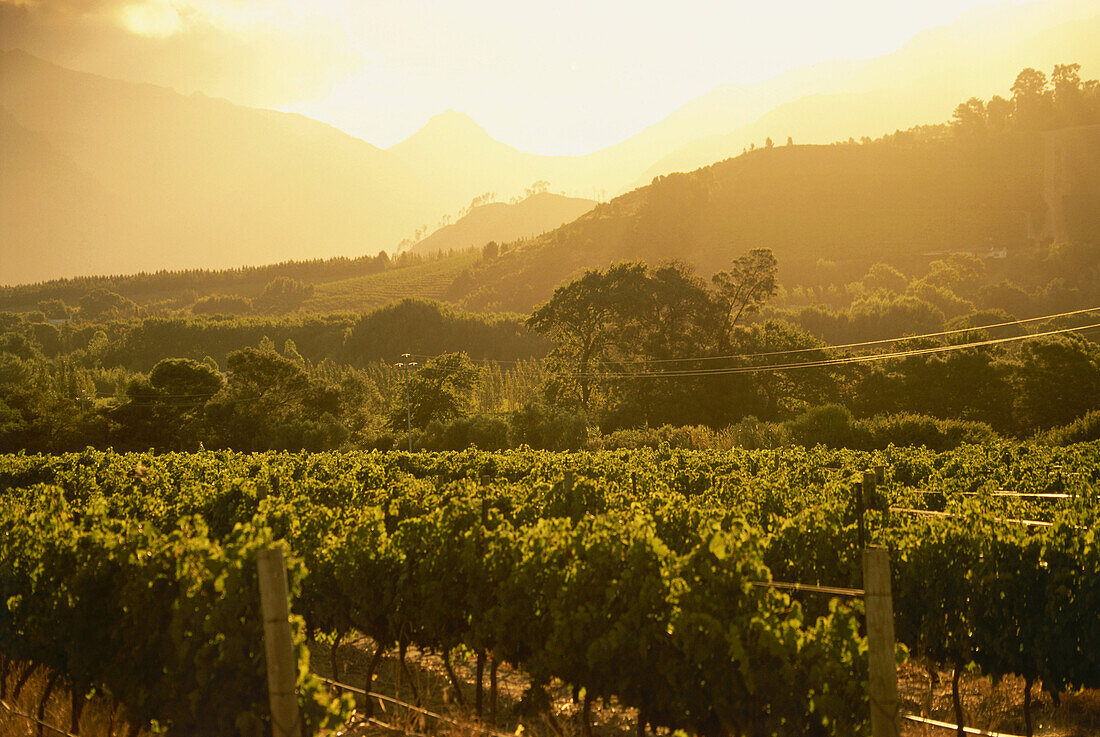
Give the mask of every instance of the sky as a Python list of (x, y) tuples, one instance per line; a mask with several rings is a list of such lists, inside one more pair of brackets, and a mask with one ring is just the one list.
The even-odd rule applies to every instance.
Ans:
[(923, 29), (948, 23), (961, 14), (992, 4), (989, 0), (845, 0), (788, 2), (605, 0), (534, 2), (526, 0), (0, 0), (0, 48), (20, 48), (67, 67), (118, 78), (168, 86), (186, 94), (198, 92), (244, 104), (304, 113), (381, 147), (389, 146), (414, 132), (434, 115), (449, 108), (467, 113), (494, 137), (526, 152), (579, 155), (623, 140), (717, 85), (759, 82), (791, 69), (829, 60), (869, 58), (894, 51)]

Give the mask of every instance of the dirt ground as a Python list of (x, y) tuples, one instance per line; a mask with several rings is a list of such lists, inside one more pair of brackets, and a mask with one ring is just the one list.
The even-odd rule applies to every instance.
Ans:
[[(404, 708), (375, 701), (374, 718), (410, 732), (450, 735), (479, 734), (487, 728), (506, 733), (522, 732), (547, 737), (557, 737), (555, 729), (543, 718), (520, 715), (518, 706), (528, 683), (523, 673), (501, 665), (499, 673), (499, 702), (495, 721), (490, 723), (488, 709), (488, 670), (486, 666), (483, 720), (477, 721), (473, 707), (475, 660), (456, 657), (452, 663), (463, 693), (460, 705), (440, 657), (410, 649), (406, 659), (422, 706), (458, 724), (426, 717)], [(1010, 735), (1025, 735), (1023, 679), (1010, 677), (995, 685), (988, 678), (965, 672), (960, 680), (965, 726)], [(1037, 737), (1097, 737), (1100, 733), (1100, 690), (1063, 694), (1058, 707), (1037, 683), (1032, 689), (1032, 720)], [(933, 684), (925, 668), (909, 662), (899, 669), (899, 699), (902, 712), (954, 724), (950, 672), (939, 671)], [(365, 688), (365, 675), (374, 645), (363, 637), (340, 647), (339, 658), (343, 683), (413, 702), (409, 679), (401, 671), (396, 651), (387, 652), (377, 669), (372, 689)], [(593, 704), (591, 725), (595, 735), (636, 735), (636, 710), (615, 705)], [(552, 694), (557, 726), (565, 736), (584, 735), (580, 710), (569, 689), (558, 684)], [(948, 737), (956, 731), (902, 720), (902, 737)], [(329, 647), (314, 647), (310, 658), (314, 671), (331, 678), (331, 660)], [(380, 734), (388, 730), (375, 724), (361, 722), (347, 731), (348, 735)]]
[[(366, 696), (356, 695), (360, 710), (347, 728), (338, 733), (347, 737), (377, 737), (398, 733), (452, 737), (525, 734), (535, 737), (581, 737), (585, 734), (580, 705), (573, 700), (571, 690), (558, 683), (551, 689), (554, 723), (520, 704), (529, 682), (523, 673), (502, 664), (498, 671), (498, 699), (493, 719), (489, 691), (489, 666), (485, 666), (482, 719), (477, 718), (474, 705), (476, 659), (455, 656), (452, 665), (462, 693), (458, 697), (439, 656), (410, 649), (407, 655), (408, 674), (400, 668), (396, 649), (385, 653), (376, 669), (374, 681), (368, 688), (366, 673), (375, 648), (372, 642), (360, 636), (339, 647), (340, 681), (356, 688), (379, 693), (406, 702), (416, 702), (440, 718), (431, 717), (392, 703), (371, 699), (372, 715), (369, 722), (365, 713)], [(994, 686), (990, 679), (967, 673), (960, 680), (966, 726), (1011, 735), (1025, 735), (1022, 679), (1008, 677)], [(1064, 694), (1057, 708), (1037, 684), (1033, 689), (1032, 712), (1036, 735), (1043, 737), (1097, 737), (1100, 733), (1100, 690)], [(902, 712), (953, 723), (950, 672), (938, 672), (934, 683), (924, 668), (911, 662), (899, 668), (899, 695)], [(46, 703), (42, 721), (63, 731), (50, 729), (0, 707), (0, 737), (31, 737), (62, 734), (70, 728), (71, 700), (66, 689), (57, 688)], [(115, 711), (109, 699), (95, 698), (85, 708), (79, 724), (80, 737), (126, 736), (125, 711)], [(591, 732), (598, 737), (636, 736), (637, 711), (616, 704), (592, 703)], [(49, 676), (38, 669), (26, 681), (17, 698), (11, 695), (21, 667), (9, 677), (5, 704), (25, 714), (35, 717)], [(331, 648), (323, 644), (311, 647), (311, 668), (322, 677), (332, 678)], [(950, 737), (955, 731), (902, 721), (901, 734), (905, 737)]]

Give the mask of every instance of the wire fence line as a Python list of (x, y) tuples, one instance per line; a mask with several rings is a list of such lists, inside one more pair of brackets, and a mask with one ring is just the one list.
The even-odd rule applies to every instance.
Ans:
[(752, 586), (790, 590), (799, 592), (818, 593), (839, 596), (864, 597), (866, 591), (862, 589), (835, 587), (812, 584), (771, 581), (751, 581)]
[(67, 737), (78, 737), (77, 735), (59, 728), (41, 720), (34, 716), (23, 712), (16, 709), (3, 700), (0, 700), (0, 705), (7, 711), (12, 714), (23, 718), (38, 725), (39, 726), (52, 732)]
[(1028, 499), (1053, 499), (1058, 500), (1076, 498), (1074, 494), (1049, 492), (1019, 492), (1001, 489), (989, 492), (971, 491), (960, 491), (913, 489), (902, 488), (891, 491), (927, 495), (935, 495), (950, 496), (954, 495), (971, 496), (981, 496)]
[[(929, 726), (957, 731), (960, 727), (955, 724), (908, 714), (901, 715), (904, 719)], [(979, 729), (980, 728), (962, 726), (964, 734), (979, 735), (983, 737), (1022, 737), (1022, 736)]]
[[(919, 516), (942, 518), (957, 518), (963, 515), (944, 512), (906, 508), (890, 507), (889, 511), (893, 513), (901, 513)], [(1031, 520), (999, 517), (993, 517), (993, 521), (1012, 524), (1018, 524), (1039, 527), (1051, 527), (1055, 523)]]

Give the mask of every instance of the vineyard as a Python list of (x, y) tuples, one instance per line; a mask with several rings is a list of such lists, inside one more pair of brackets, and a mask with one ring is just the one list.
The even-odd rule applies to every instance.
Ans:
[[(339, 727), (353, 706), (309, 670), (307, 641), (339, 642), (358, 631), (382, 650), (415, 648), (441, 654), (466, 653), (478, 663), (477, 704), (482, 705), (481, 670), (511, 663), (530, 676), (524, 708), (545, 712), (551, 682), (570, 684), (585, 704), (604, 699), (639, 709), (640, 726), (676, 728), (700, 735), (868, 735), (867, 645), (861, 597), (791, 589), (782, 582), (860, 591), (864, 543), (890, 550), (898, 657), (957, 672), (971, 665), (992, 678), (1013, 674), (1052, 693), (1100, 686), (1100, 442), (1056, 448), (1005, 443), (938, 453), (916, 447), (875, 452), (790, 448), (772, 451), (695, 452), (667, 449), (564, 454), (539, 451), (431, 453), (239, 453), (8, 455), (0, 459), (0, 698), (10, 699), (37, 667), (73, 693), (73, 733), (85, 693), (107, 694), (121, 704), (131, 723), (189, 735), (270, 734), (256, 565), (258, 550), (284, 543), (288, 557), (301, 716), (308, 733)], [(878, 484), (863, 485), (865, 471), (878, 467)]]

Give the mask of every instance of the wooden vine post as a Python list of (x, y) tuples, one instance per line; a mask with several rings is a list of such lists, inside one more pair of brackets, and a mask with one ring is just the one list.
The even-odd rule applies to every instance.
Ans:
[(869, 546), (863, 550), (863, 570), (868, 648), (869, 674), (869, 688), (872, 737), (897, 737), (899, 729), (895, 643), (889, 553), (884, 546)]
[(282, 549), (278, 546), (257, 552), (257, 559), (268, 685), (273, 737), (301, 737), (301, 728), (296, 690), (297, 670), (290, 627), (286, 570)]

